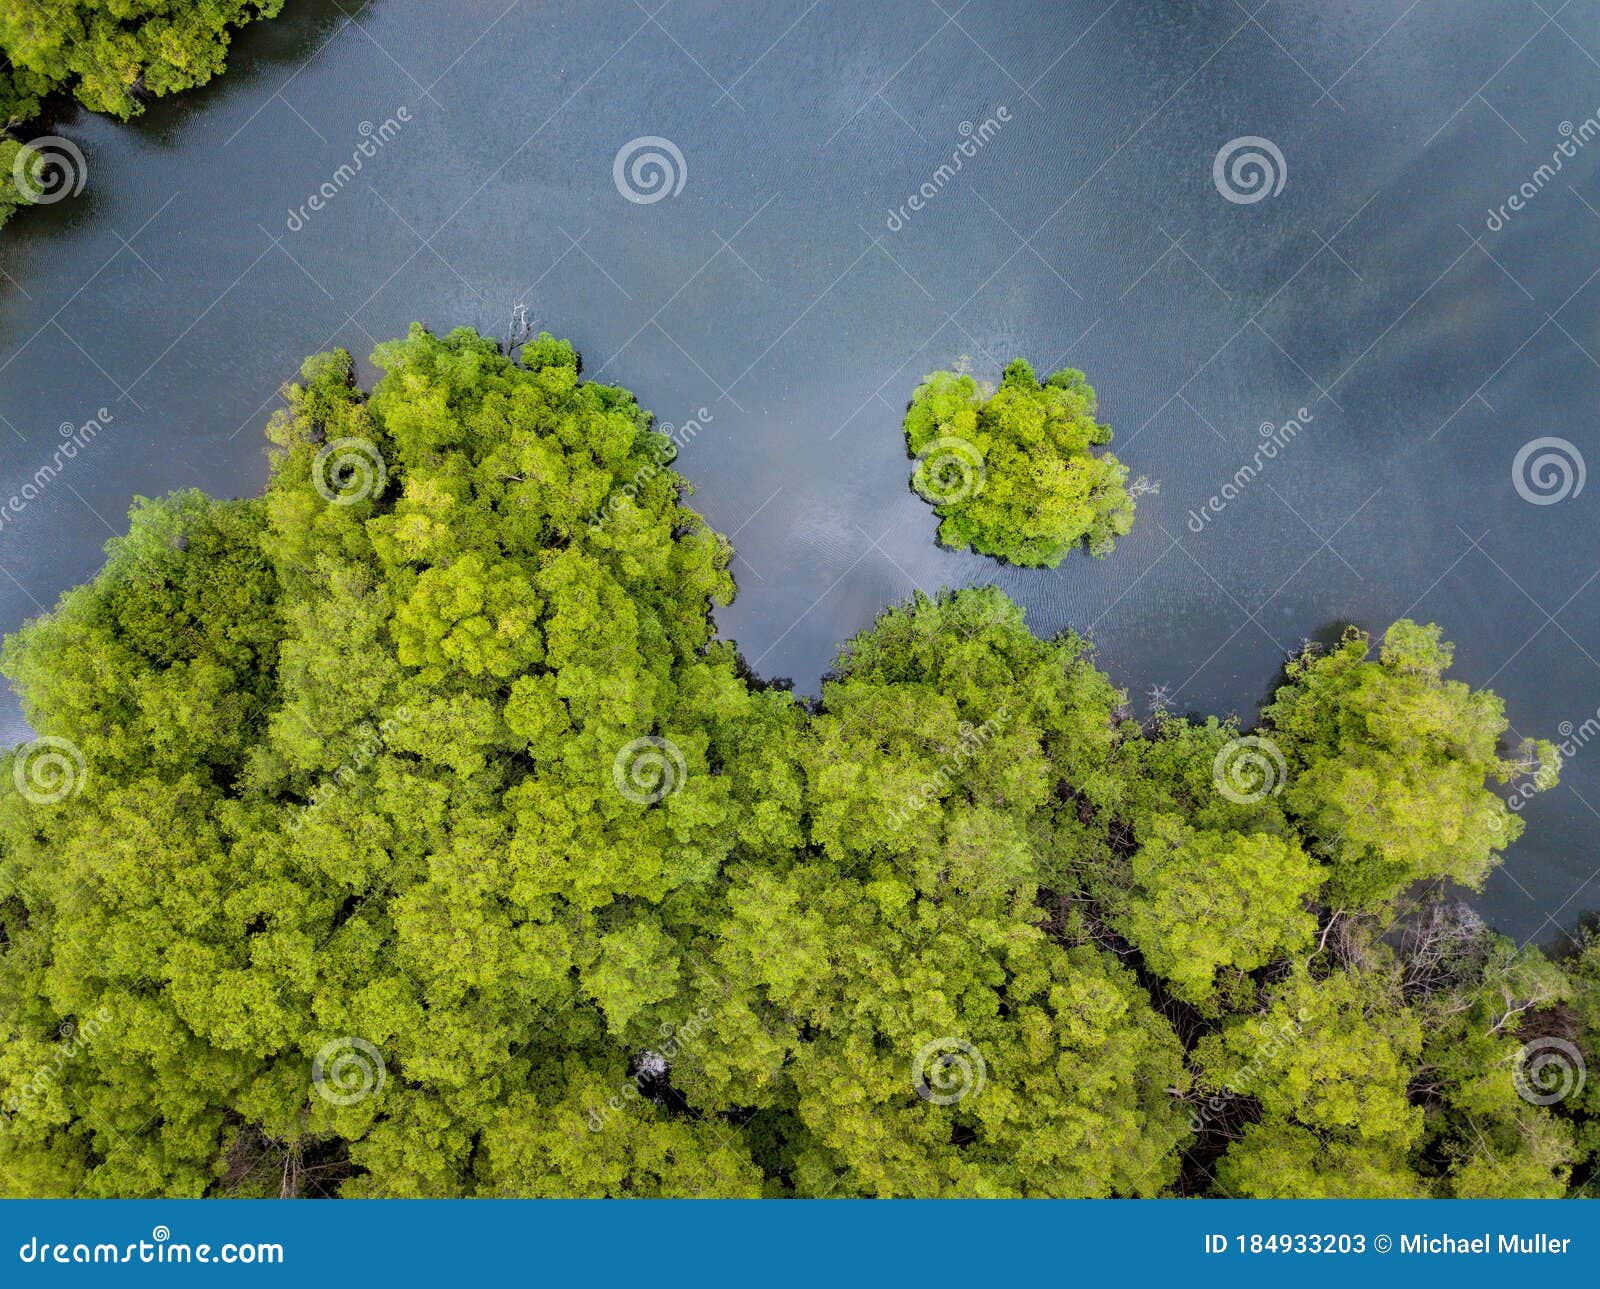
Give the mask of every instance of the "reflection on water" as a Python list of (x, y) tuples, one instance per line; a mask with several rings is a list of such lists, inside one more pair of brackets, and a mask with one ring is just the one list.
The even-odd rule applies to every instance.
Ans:
[[(1182, 710), (1253, 715), (1286, 652), (1351, 620), (1376, 629), (1407, 613), (1445, 625), (1463, 678), (1501, 692), (1518, 733), (1551, 735), (1600, 708), (1594, 490), (1544, 506), (1518, 495), (1511, 464), (1527, 440), (1550, 435), (1595, 458), (1600, 147), (1562, 151), (1600, 101), (1600, 0), (1575, 0), (1558, 15), (1470, 3), (1268, 6), (1250, 21), (1236, 4), (1003, 3), (946, 14), (923, 3), (672, 4), (654, 21), (627, 3), (374, 3), (359, 11), (307, 0), (237, 40), (228, 76), (123, 128), (81, 114), (58, 124), (90, 157), (84, 196), (16, 219), (0, 243), (0, 494), (15, 494), (58, 449), (59, 429), (110, 411), (108, 429), (0, 529), (0, 627), (10, 629), (92, 571), (133, 495), (190, 486), (243, 495), (266, 477), (260, 430), (302, 355), (339, 343), (363, 356), (414, 319), (505, 334), (518, 309), (578, 344), (590, 374), (631, 386), (664, 422), (698, 427), (678, 459), (705, 514), (736, 539), (740, 598), (719, 620), (759, 670), (813, 690), (837, 643), (914, 587), (996, 581), (1026, 606), (1035, 630), (1086, 629), (1141, 709), (1154, 691)], [(1071, 364), (1090, 374), (1123, 461), (1161, 484), (1111, 558), (1022, 571), (935, 547), (931, 515), (909, 489), (898, 418), (918, 378), (965, 355), (986, 376), (1020, 353), (1043, 372)], [(1481, 902), (1508, 932), (1545, 938), (1588, 906), (1600, 757), (1580, 750), (1557, 792), (1528, 806), (1531, 827)], [(1304, 410), (1303, 427), (1241, 485), (1264, 436)], [(1188, 520), (1228, 486), (1234, 495), (1195, 532)]]

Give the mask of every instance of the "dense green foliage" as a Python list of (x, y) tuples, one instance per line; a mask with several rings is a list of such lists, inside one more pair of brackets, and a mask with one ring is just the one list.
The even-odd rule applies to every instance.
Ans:
[(1498, 797), (1483, 790), (1486, 776), (1503, 783), (1535, 759), (1553, 760), (1553, 745), (1524, 743), (1513, 760), (1496, 751), (1508, 727), (1501, 702), (1491, 693), (1472, 693), (1464, 683), (1442, 680), (1453, 653), (1436, 627), (1401, 622), (1386, 635), (1377, 664), (1368, 660), (1367, 642), (1352, 634), (1327, 658), (1291, 662), (1287, 683), (1265, 712), (1291, 761), (1286, 800), (1334, 867), (1336, 896), (1345, 902), (1382, 904), (1417, 879), (1449, 878), (1470, 886), (1481, 885), (1497, 853), (1522, 833), (1522, 820)]
[(1111, 428), (1095, 421), (1096, 399), (1082, 372), (1065, 368), (1040, 384), (1028, 362), (1018, 358), (1006, 367), (999, 389), (980, 384), (966, 372), (935, 371), (916, 389), (904, 420), (908, 452), (918, 462), (911, 481), (918, 492), (937, 508), (940, 542), (1025, 565), (1054, 567), (1075, 547), (1085, 543), (1092, 554), (1104, 555), (1132, 526), (1135, 504), (1127, 485), (1128, 470), (1111, 454), (1094, 455), (1091, 448), (1110, 442)]
[(54, 93), (69, 90), (84, 107), (126, 120), (142, 111), (145, 100), (202, 85), (223, 70), (232, 29), (259, 18), (272, 18), (283, 8), (281, 0), (58, 0), (6, 0), (0, 7), (0, 224), (38, 188), (17, 185), (13, 172), (20, 129), (40, 115), (44, 100)]
[(511, 356), (467, 330), (438, 339), (417, 328), (373, 355), (384, 376), (367, 396), (344, 353), (311, 359), (273, 426), (274, 476), (263, 499), (218, 502), (193, 492), (139, 503), (101, 574), (9, 640), (2, 660), (40, 737), (0, 763), (0, 1191), (10, 1195), (655, 1196), (1555, 1194), (1587, 1186), (1600, 1136), (1593, 1085), (1546, 1095), (1563, 1067), (1527, 1062), (1533, 1048), (1593, 1061), (1600, 1032), (1600, 951), (1560, 966), (1495, 936), (1458, 908), (1405, 890), (1444, 877), (1479, 882), (1510, 835), (1485, 780), (1530, 768), (1494, 752), (1506, 727), (1498, 701), (1443, 678), (1449, 652), (1432, 629), (1397, 623), (1372, 658), (1362, 635), (1295, 660), (1260, 732), (1166, 718), (1141, 728), (1076, 636), (1040, 641), (998, 589), (917, 596), (847, 645), (814, 704), (754, 680), (708, 618), (732, 593), (728, 545), (685, 505), (662, 438), (627, 391), (581, 381), (574, 351), (546, 335)]

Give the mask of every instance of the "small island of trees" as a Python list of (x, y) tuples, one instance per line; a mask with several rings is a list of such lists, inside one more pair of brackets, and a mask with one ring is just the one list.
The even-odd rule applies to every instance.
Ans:
[(1030, 365), (1020, 357), (1006, 367), (999, 388), (981, 384), (966, 371), (933, 372), (915, 391), (903, 423), (908, 450), (916, 462), (912, 486), (937, 509), (939, 542), (1022, 565), (1056, 567), (1073, 548), (1084, 545), (1096, 556), (1104, 556), (1131, 527), (1136, 503), (1127, 485), (1128, 471), (1112, 454), (1094, 455), (1092, 448), (1111, 442), (1111, 427), (1095, 421), (1096, 395), (1080, 370), (1062, 369), (1041, 384)]

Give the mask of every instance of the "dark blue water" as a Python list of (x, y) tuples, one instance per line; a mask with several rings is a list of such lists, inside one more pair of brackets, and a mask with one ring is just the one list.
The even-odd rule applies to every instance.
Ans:
[[(1517, 732), (1552, 736), (1600, 708), (1600, 482), (1550, 505), (1522, 499), (1512, 464), (1529, 439), (1555, 436), (1599, 467), (1600, 139), (1582, 126), (1600, 106), (1600, 1), (1286, 3), (816, 3), (547, 3), (293, 0), (285, 16), (238, 39), (226, 77), (125, 127), (83, 115), (58, 123), (90, 158), (86, 193), (14, 220), (0, 250), (0, 497), (15, 494), (56, 449), (59, 425), (111, 411), (109, 430), (0, 529), (0, 628), (9, 630), (92, 572), (133, 496), (189, 486), (247, 495), (265, 481), (261, 428), (304, 354), (338, 344), (361, 355), (414, 320), (506, 332), (515, 306), (581, 347), (590, 374), (631, 386), (665, 423), (710, 415), (680, 459), (700, 509), (737, 543), (740, 598), (718, 620), (760, 670), (813, 690), (837, 643), (915, 588), (996, 580), (1026, 606), (1035, 630), (1091, 629), (1105, 665), (1145, 711), (1154, 690), (1181, 711), (1254, 714), (1287, 652), (1349, 620), (1378, 630), (1401, 614), (1439, 621), (1457, 644), (1457, 674), (1502, 693)], [(1110, 559), (1026, 572), (936, 548), (931, 513), (906, 488), (899, 415), (917, 379), (964, 356), (985, 376), (1016, 355), (1089, 372), (1125, 462), (1160, 485)], [(1497, 926), (1545, 942), (1600, 902), (1595, 851), (1600, 745), (1573, 755), (1560, 788), (1529, 806), (1530, 828), (1480, 901)], [(1251, 203), (1225, 200), (1212, 177), (1218, 149), (1244, 135), (1273, 142), (1283, 187)], [(672, 141), (681, 190), (650, 203), (625, 200), (613, 179), (617, 151), (643, 135)], [(1306, 427), (1198, 531), (1191, 518), (1299, 408)], [(926, 183), (924, 208), (890, 219)], [(361, 172), (335, 177), (366, 140)], [(937, 175), (967, 139), (960, 173)]]

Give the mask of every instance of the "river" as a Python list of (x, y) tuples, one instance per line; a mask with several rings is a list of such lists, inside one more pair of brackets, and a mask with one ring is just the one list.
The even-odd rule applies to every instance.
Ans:
[[(699, 425), (679, 459), (701, 511), (736, 543), (739, 598), (718, 620), (758, 669), (813, 693), (838, 644), (911, 589), (996, 581), (1025, 606), (1034, 630), (1086, 629), (1138, 708), (1254, 716), (1287, 653), (1350, 622), (1379, 630), (1402, 614), (1440, 622), (1457, 646), (1456, 675), (1502, 694), (1516, 732), (1556, 737), (1600, 708), (1600, 483), (1577, 489), (1582, 457), (1598, 461), (1600, 206), (1600, 0), (1566, 4), (1205, 2), (969, 3), (902, 0), (640, 5), (528, 0), (291, 0), (284, 15), (237, 38), (226, 76), (122, 126), (81, 112), (55, 123), (89, 158), (83, 195), (18, 216), (0, 238), (0, 497), (18, 495), (71, 427), (108, 410), (107, 430), (0, 527), (0, 629), (10, 630), (93, 572), (133, 496), (195, 485), (226, 496), (256, 493), (267, 477), (262, 428), (303, 355), (339, 344), (361, 357), (414, 320), (505, 334), (516, 309), (579, 346), (589, 375), (630, 386), (664, 423)], [(1134, 530), (1105, 561), (1075, 555), (1055, 571), (1013, 569), (936, 547), (932, 514), (909, 490), (898, 420), (918, 378), (963, 357), (988, 377), (1014, 356), (1088, 372), (1123, 460), (1152, 482)], [(1594, 906), (1600, 746), (1581, 746), (1476, 904), (1506, 933), (1549, 944)], [(1262, 464), (1262, 428), (1298, 424)], [(6, 697), (4, 734), (26, 737), (14, 698)]]

